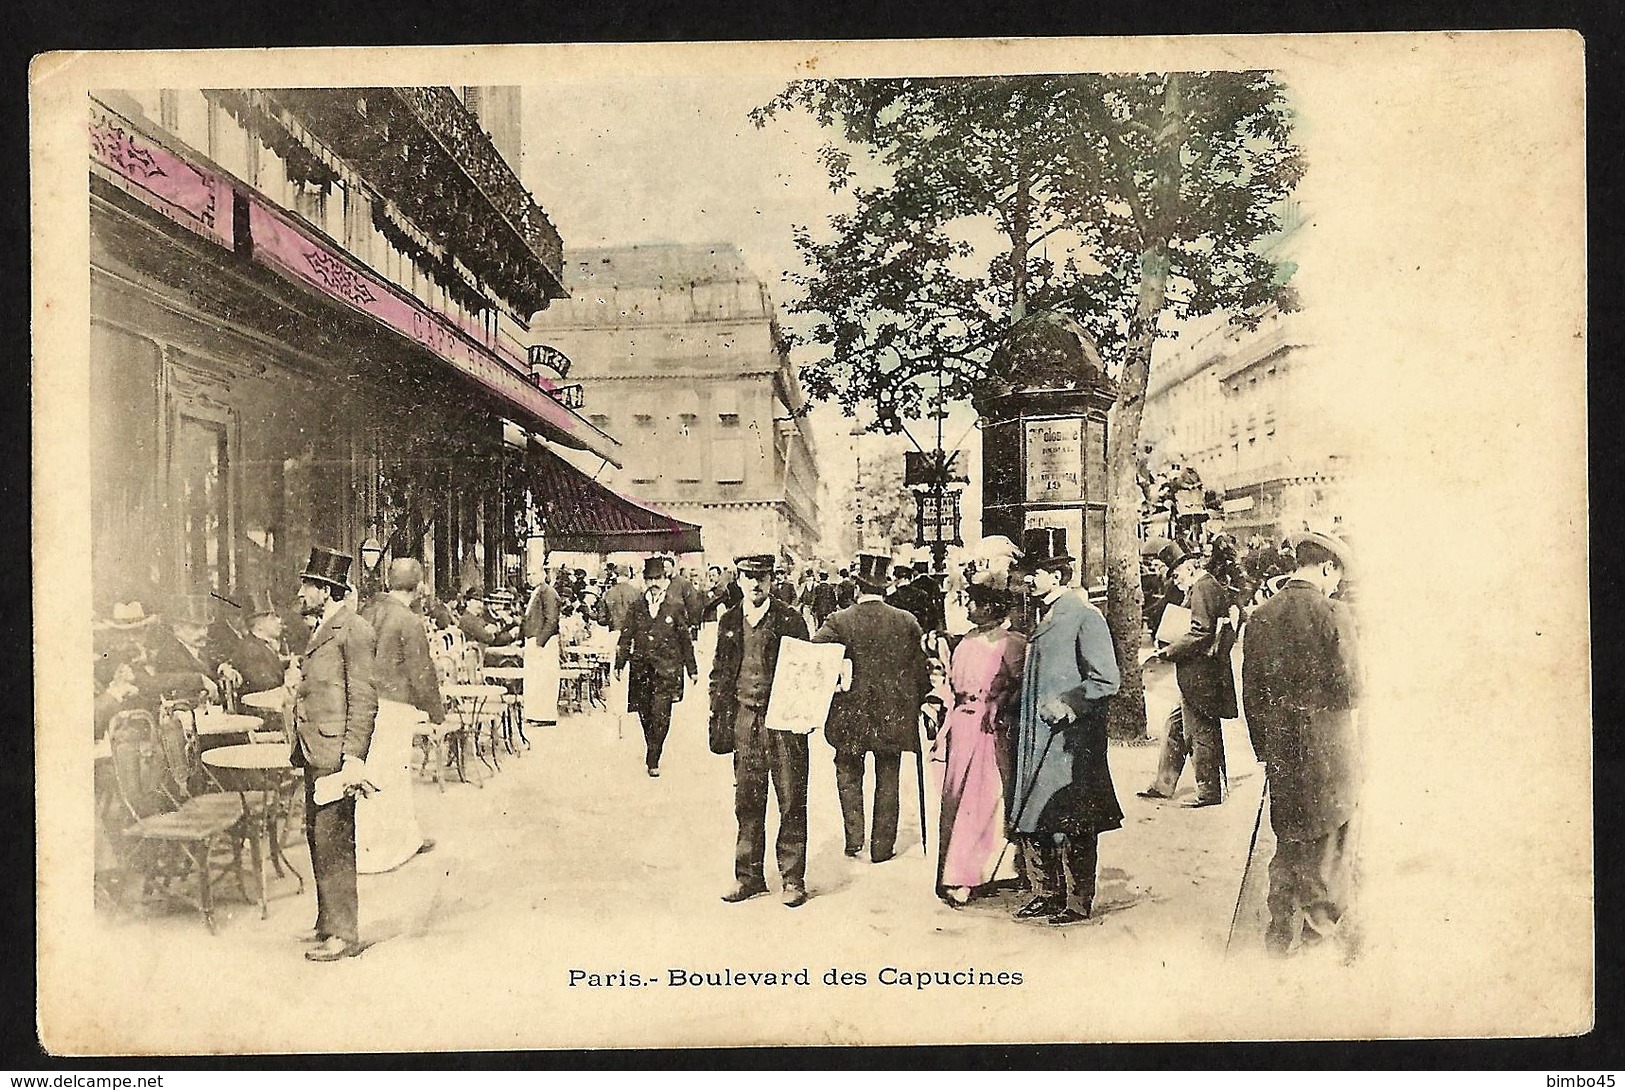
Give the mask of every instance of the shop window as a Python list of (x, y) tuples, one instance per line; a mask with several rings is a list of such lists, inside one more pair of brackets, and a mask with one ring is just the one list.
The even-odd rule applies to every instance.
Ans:
[(181, 581), (190, 594), (222, 590), (230, 583), (227, 490), (227, 429), (223, 424), (183, 415), (178, 418), (172, 449), (171, 471), (179, 513)]

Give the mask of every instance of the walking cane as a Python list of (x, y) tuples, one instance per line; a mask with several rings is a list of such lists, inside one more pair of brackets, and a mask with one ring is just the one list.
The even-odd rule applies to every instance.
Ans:
[(1244, 896), (1248, 877), (1251, 870), (1263, 814), (1268, 793), (1268, 781), (1266, 776), (1259, 802), (1237, 898), (1226, 942), (1225, 954), (1227, 957), (1234, 939), (1242, 900)]
[(923, 746), (916, 750), (917, 777), (922, 855), (928, 855), (926, 835), (925, 810), (925, 790), (923, 778), (924, 773)]
[[(1014, 809), (1012, 814), (1007, 816), (1008, 823), (1013, 826), (1017, 823), (1036, 785), (1038, 774), (1056, 737), (1059, 733), (1052, 725), (1050, 734), (1037, 762), (1033, 765), (1033, 774), (1024, 794)], [(996, 876), (1003, 863), (1006, 854), (1011, 844), (1011, 840), (1007, 838), (991, 874)]]

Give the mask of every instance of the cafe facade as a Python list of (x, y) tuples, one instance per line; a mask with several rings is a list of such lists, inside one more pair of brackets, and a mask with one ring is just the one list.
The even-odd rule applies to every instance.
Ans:
[(586, 476), (559, 471), (561, 445), (619, 465), (618, 442), (563, 404), (555, 377), (529, 364), (522, 345), (533, 316), (563, 295), (560, 237), (486, 133), (477, 104), (505, 99), (452, 88), (171, 90), (97, 93), (88, 102), (91, 263), (90, 399), (86, 431), (91, 448), (92, 580), (97, 612), (132, 598), (161, 604), (183, 594), (243, 595), (262, 589), (287, 602), (312, 544), (358, 556), (355, 583), (369, 592), (391, 556), (418, 556), (442, 597), (476, 584), (494, 587), (520, 580), (526, 557), (554, 522), (589, 540), (594, 529), (648, 543), (695, 529), (614, 496)]

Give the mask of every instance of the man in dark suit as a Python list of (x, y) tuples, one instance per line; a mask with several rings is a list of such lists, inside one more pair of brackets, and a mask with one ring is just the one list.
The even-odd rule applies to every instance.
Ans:
[(893, 857), (898, 823), (901, 753), (919, 751), (919, 714), (930, 689), (929, 665), (922, 644), (923, 630), (909, 613), (886, 604), (880, 597), (886, 586), (890, 558), (879, 554), (859, 554), (858, 579), (862, 592), (854, 606), (833, 613), (813, 637), (813, 642), (836, 642), (844, 645), (850, 666), (850, 689), (834, 694), (824, 734), (835, 751), (835, 771), (843, 818), (846, 855), (858, 856), (864, 844), (864, 766), (866, 753), (874, 753), (875, 777), (873, 825), (870, 838), (871, 859), (878, 863)]
[(1183, 593), (1191, 613), (1189, 629), (1155, 654), (1176, 665), (1176, 679), (1180, 695), (1179, 716), (1170, 718), (1159, 761), (1156, 780), (1139, 795), (1143, 798), (1172, 799), (1188, 756), (1196, 777), (1197, 796), (1191, 805), (1201, 807), (1222, 804), (1226, 795), (1226, 766), (1221, 719), (1237, 717), (1232, 665), (1227, 652), (1234, 642), (1220, 640), (1220, 624), (1228, 621), (1231, 595), (1202, 565), (1200, 553), (1184, 554), (1179, 544), (1169, 543), (1162, 555), (1173, 581)]
[(282, 617), (268, 595), (255, 592), (246, 610), (248, 617), (248, 635), (240, 641), (234, 650), (230, 661), (241, 677), (243, 693), (254, 693), (281, 688), (284, 684), (286, 661), (282, 654)]
[(738, 829), (735, 862), (736, 887), (722, 899), (734, 904), (767, 891), (764, 874), (766, 808), (769, 780), (778, 799), (779, 820), (776, 854), (783, 890), (783, 902), (791, 908), (804, 904), (807, 833), (808, 736), (765, 728), (763, 721), (784, 635), (805, 641), (808, 631), (799, 611), (771, 596), (775, 560), (770, 553), (737, 558), (737, 567), (747, 589), (742, 603), (725, 611), (718, 622), (716, 653), (710, 679), (711, 738), (732, 744), (735, 781), (735, 810)]
[(819, 570), (818, 581), (813, 587), (810, 593), (810, 612), (815, 626), (821, 627), (825, 620), (840, 607), (838, 600), (836, 586), (832, 584), (827, 570)]
[(297, 697), (296, 739), (290, 762), (304, 769), (306, 788), (306, 824), (318, 904), (313, 940), (319, 944), (305, 955), (309, 961), (333, 961), (360, 954), (357, 888), (354, 795), (347, 791), (335, 801), (321, 805), (316, 802), (316, 780), (339, 771), (360, 781), (375, 725), (378, 702), (373, 680), (376, 637), (372, 626), (352, 608), (347, 581), (352, 557), (316, 546), (302, 575), (299, 596), (302, 612), (315, 623), (315, 631), (305, 655)]
[(469, 640), (480, 645), (482, 652), (490, 646), (506, 646), (513, 643), (520, 633), (519, 624), (497, 624), (489, 617), (484, 593), (481, 588), (475, 587), (467, 591), (465, 609), (458, 621), (458, 627)]
[(703, 617), (704, 607), (704, 599), (689, 577), (678, 569), (676, 558), (667, 556), (664, 560), (665, 569), (669, 583), (666, 593), (682, 608), (691, 638), (695, 635)]
[(1359, 743), (1355, 719), (1360, 687), (1356, 631), (1348, 608), (1329, 597), (1338, 587), (1348, 566), (1346, 545), (1323, 534), (1306, 534), (1294, 542), (1295, 570), (1280, 591), (1259, 606), (1248, 621), (1243, 648), (1242, 704), (1255, 754), (1265, 764), (1271, 824), (1278, 844), (1269, 866), (1267, 950), (1280, 956), (1334, 939), (1350, 899), (1354, 828), (1358, 814)]
[(627, 710), (638, 714), (646, 742), (646, 771), (651, 778), (659, 776), (659, 764), (670, 725), (673, 704), (683, 698), (685, 671), (690, 680), (697, 680), (697, 667), (690, 635), (687, 608), (670, 593), (665, 560), (653, 556), (645, 562), (644, 577), (646, 588), (644, 599), (630, 605), (617, 647), (614, 673), (618, 679), (629, 664)]

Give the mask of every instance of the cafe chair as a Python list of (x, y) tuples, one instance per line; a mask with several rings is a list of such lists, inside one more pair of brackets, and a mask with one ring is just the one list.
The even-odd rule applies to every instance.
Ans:
[[(213, 856), (228, 849), (244, 898), (252, 901), (242, 863), (242, 844), (252, 836), (240, 797), (231, 793), (191, 794), (188, 784), (184, 736), (175, 714), (155, 718), (147, 710), (129, 710), (113, 717), (108, 733), (118, 792), (129, 821), (120, 831), (128, 847), (128, 862), (143, 878), (142, 897), (154, 894), (199, 909), (210, 932), (214, 934), (214, 887), (227, 876), (225, 867), (216, 878)], [(177, 888), (189, 878), (195, 878), (195, 895), (186, 895)]]

